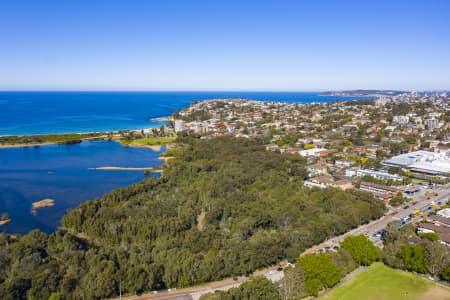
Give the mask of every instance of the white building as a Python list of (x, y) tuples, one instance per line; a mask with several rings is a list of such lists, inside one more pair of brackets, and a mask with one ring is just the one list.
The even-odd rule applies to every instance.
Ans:
[(345, 175), (348, 177), (355, 177), (370, 176), (378, 179), (385, 180), (390, 180), (399, 181), (404, 179), (404, 177), (400, 175), (396, 174), (392, 174), (385, 171), (372, 170), (368, 169), (352, 168), (346, 170)]
[(394, 116), (393, 119), (393, 123), (400, 124), (407, 124), (409, 121), (409, 117), (407, 116), (401, 115), (397, 115), (399, 116)]
[(186, 122), (182, 120), (175, 120), (174, 124), (174, 128), (175, 132), (181, 132), (186, 130)]
[(448, 176), (450, 172), (450, 150), (438, 152), (433, 152), (420, 150), (420, 151), (411, 152), (406, 154), (395, 156), (382, 162), (383, 165), (396, 167), (407, 168), (411, 170), (416, 172), (434, 175), (443, 175)]
[(301, 156), (308, 157), (317, 157), (321, 155), (322, 153), (326, 153), (327, 151), (327, 149), (321, 148), (315, 148), (311, 149), (298, 151)]
[(191, 122), (190, 125), (191, 123), (191, 128), (194, 132), (195, 133), (199, 134), (203, 132), (203, 124), (200, 122)]
[(435, 129), (440, 127), (439, 120), (434, 118), (430, 118), (432, 119), (426, 119), (425, 122), (425, 126), (429, 129)]
[(312, 182), (312, 181), (307, 180), (305, 181), (304, 182), (304, 186), (307, 187), (313, 187), (326, 188), (326, 185), (321, 183)]
[(339, 168), (346, 167), (351, 167), (354, 163), (354, 161), (350, 160), (336, 160), (334, 164), (335, 164), (336, 167), (341, 167)]

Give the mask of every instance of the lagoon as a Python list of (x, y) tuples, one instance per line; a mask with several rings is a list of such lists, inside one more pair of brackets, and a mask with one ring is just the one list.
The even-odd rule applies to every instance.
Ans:
[[(6, 148), (0, 149), (0, 213), (6, 212), (10, 214), (11, 220), (9, 224), (0, 227), (0, 231), (6, 231), (12, 233), (24, 233), (36, 228), (46, 232), (52, 232), (60, 223), (61, 218), (69, 208), (73, 208), (82, 202), (99, 197), (117, 188), (126, 186), (144, 179), (144, 171), (104, 171), (88, 170), (91, 168), (107, 166), (128, 167), (138, 167), (160, 166), (163, 162), (158, 158), (165, 149), (158, 152), (145, 148), (126, 147), (116, 142), (110, 141), (93, 141), (72, 145), (48, 145), (36, 147)], [(54, 199), (54, 205), (50, 207), (44, 207), (32, 212), (32, 203), (45, 199)], [(160, 176), (152, 173), (147, 176)]]

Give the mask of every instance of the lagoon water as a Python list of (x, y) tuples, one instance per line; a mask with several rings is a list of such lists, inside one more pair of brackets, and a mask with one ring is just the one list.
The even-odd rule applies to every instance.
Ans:
[[(137, 148), (125, 147), (115, 142), (98, 141), (96, 142), (85, 142), (74, 145), (49, 145), (37, 147), (10, 148), (0, 149), (0, 212), (9, 212), (12, 222), (0, 228), (9, 232), (25, 233), (32, 229), (37, 228), (46, 232), (51, 232), (60, 224), (60, 220), (67, 209), (75, 207), (81, 202), (98, 197), (116, 188), (123, 187), (143, 179), (143, 171), (109, 171), (91, 170), (87, 168), (106, 166), (135, 167), (145, 167), (162, 165), (162, 161), (157, 159), (161, 153), (145, 148)], [(55, 199), (55, 206), (38, 209), (34, 215), (31, 211), (32, 203), (46, 198)], [(149, 176), (157, 176), (156, 173)]]
[[(143, 172), (131, 171), (91, 171), (87, 168), (100, 166), (145, 167), (161, 164), (157, 159), (159, 153), (146, 149), (124, 147), (114, 142), (84, 142), (77, 145), (52, 145), (36, 147), (0, 149), (0, 213), (8, 212), (13, 222), (0, 228), (9, 232), (25, 233), (34, 228), (50, 233), (60, 224), (60, 220), (67, 209), (76, 207), (81, 202), (98, 197), (116, 188), (125, 186), (143, 179)], [(0, 92), (0, 135), (18, 135), (106, 131), (144, 128), (161, 126), (163, 123), (150, 122), (149, 119), (171, 115), (173, 109), (180, 109), (189, 105), (191, 101), (222, 98), (243, 98), (256, 100), (294, 102), (301, 103), (356, 99), (352, 97), (319, 96), (315, 93), (301, 92)], [(46, 198), (54, 199), (56, 204), (52, 207), (39, 209), (36, 215), (31, 214), (31, 203)]]

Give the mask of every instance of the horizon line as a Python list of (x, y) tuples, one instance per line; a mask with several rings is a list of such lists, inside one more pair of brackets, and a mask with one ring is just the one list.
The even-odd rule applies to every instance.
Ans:
[(390, 89), (368, 88), (342, 89), (314, 89), (308, 90), (304, 89), (300, 90), (280, 89), (263, 90), (257, 90), (253, 89), (245, 90), (235, 89), (237, 90), (228, 89), (224, 90), (220, 89), (152, 89), (106, 89), (1, 89), (0, 87), (0, 92), (283, 92), (287, 93), (304, 92), (333, 92), (356, 91), (365, 91), (369, 90), (382, 91), (393, 91), (414, 92), (412, 91), (421, 92), (449, 92), (450, 89)]

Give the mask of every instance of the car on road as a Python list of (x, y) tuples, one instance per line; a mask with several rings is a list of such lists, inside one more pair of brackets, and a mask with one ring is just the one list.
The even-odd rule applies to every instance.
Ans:
[(409, 205), (406, 205), (402, 208), (404, 209), (408, 209), (409, 207)]

